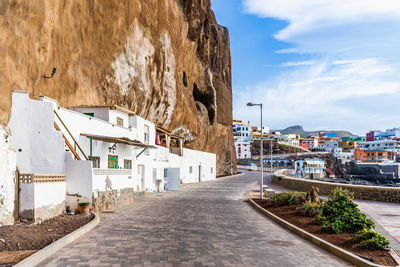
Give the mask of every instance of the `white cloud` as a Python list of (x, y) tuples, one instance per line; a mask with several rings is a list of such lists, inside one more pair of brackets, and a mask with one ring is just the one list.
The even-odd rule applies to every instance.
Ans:
[[(275, 51), (277, 53), (284, 53), (285, 62), (280, 65), (282, 69), (278, 75), (271, 79), (246, 88), (235, 95), (235, 115), (240, 114), (258, 122), (256, 113), (244, 107), (242, 101), (263, 101), (268, 110), (268, 116), (264, 121), (275, 128), (298, 124), (314, 129), (323, 128), (348, 129), (360, 134), (369, 129), (400, 126), (400, 114), (393, 99), (400, 98), (400, 32), (398, 28), (400, 21), (400, 1), (394, 0), (243, 0), (245, 12), (262, 17), (280, 19), (288, 22), (287, 26), (274, 35), (276, 39), (290, 43), (293, 47)], [(290, 54), (303, 54), (302, 61), (290, 61)], [(312, 60), (304, 60), (309, 53)], [(392, 105), (385, 104), (392, 101)]]
[(400, 1), (396, 0), (318, 0), (244, 0), (245, 11), (263, 17), (272, 17), (290, 22), (290, 25), (275, 36), (279, 39), (287, 40), (296, 35), (321, 28), (325, 28), (329, 26), (351, 23), (369, 20), (374, 20), (382, 17), (396, 19), (400, 16)]
[(316, 61), (308, 60), (310, 61), (304, 61), (290, 62), (286, 62), (280, 65), (283, 67), (295, 67), (299, 66), (312, 65), (316, 64)]
[[(293, 70), (284, 72), (278, 77), (271, 81), (261, 83), (235, 94), (234, 115), (241, 114), (241, 119), (258, 122), (258, 113), (244, 105), (250, 101), (263, 103), (266, 109), (264, 122), (274, 128), (279, 128), (297, 124), (301, 124), (309, 128), (318, 129), (348, 129), (361, 134), (360, 129), (368, 130), (372, 126), (362, 118), (372, 118), (377, 119), (375, 110), (383, 107), (360, 107), (365, 99), (374, 98), (386, 95), (400, 95), (400, 82), (395, 79), (399, 70), (383, 64), (376, 59), (364, 59), (366, 60), (326, 61), (311, 65), (304, 65)], [(393, 123), (400, 121), (393, 116)]]

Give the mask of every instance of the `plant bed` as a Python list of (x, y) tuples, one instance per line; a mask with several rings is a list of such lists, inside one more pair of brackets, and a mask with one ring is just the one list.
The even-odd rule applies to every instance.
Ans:
[[(309, 233), (350, 252), (366, 259), (373, 259), (373, 263), (388, 266), (397, 266), (397, 263), (386, 248), (388, 244), (385, 238), (368, 229), (374, 228), (374, 224), (363, 214), (358, 209), (350, 197), (343, 197), (348, 193), (342, 190), (334, 190), (329, 201), (325, 201), (314, 198), (310, 204), (309, 194), (299, 192), (275, 194), (272, 198), (267, 200), (253, 199), (258, 205), (284, 220), (300, 228)], [(337, 212), (336, 215), (330, 218), (328, 214)], [(355, 239), (359, 233), (358, 240)], [(339, 222), (336, 218), (340, 218)], [(366, 238), (367, 242), (363, 242)]]
[(44, 248), (59, 239), (78, 229), (88, 223), (95, 217), (90, 212), (89, 214), (69, 215), (61, 215), (47, 220), (39, 224), (18, 223), (14, 225), (0, 227), (0, 265), (14, 263), (18, 262), (39, 250)]

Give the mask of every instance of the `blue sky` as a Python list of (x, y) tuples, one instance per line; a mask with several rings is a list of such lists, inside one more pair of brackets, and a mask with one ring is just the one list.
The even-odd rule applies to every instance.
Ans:
[(363, 134), (370, 129), (383, 129), (400, 126), (400, 110), (398, 103), (400, 99), (400, 2), (396, 0), (223, 0), (212, 0), (212, 7), (220, 24), (227, 26), (230, 32), (231, 44), (234, 106), (234, 118), (259, 124), (259, 112), (254, 108), (246, 107), (247, 102), (261, 102), (265, 105), (264, 124), (276, 129), (299, 124), (307, 130), (326, 129), (349, 130), (356, 134)]

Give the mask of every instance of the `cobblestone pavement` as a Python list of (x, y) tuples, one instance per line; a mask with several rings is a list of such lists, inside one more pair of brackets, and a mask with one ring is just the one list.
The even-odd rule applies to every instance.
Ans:
[(242, 198), (245, 189), (256, 182), (256, 175), (251, 173), (247, 175), (224, 178), (214, 181), (188, 185), (184, 185), (180, 191), (170, 192), (144, 198), (127, 207), (119, 209), (114, 213), (101, 215), (101, 224), (86, 235), (61, 250), (41, 264), (49, 266), (336, 266), (349, 266), (345, 262), (302, 239), (276, 224), (257, 212), (246, 202)]

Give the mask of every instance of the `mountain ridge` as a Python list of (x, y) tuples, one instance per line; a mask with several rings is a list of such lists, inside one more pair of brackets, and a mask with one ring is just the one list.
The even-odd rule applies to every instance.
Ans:
[(286, 134), (295, 133), (300, 135), (300, 137), (305, 138), (309, 136), (318, 136), (320, 132), (324, 132), (335, 133), (338, 138), (353, 136), (357, 136), (357, 135), (350, 133), (352, 132), (341, 130), (323, 130), (309, 131), (305, 131), (303, 127), (300, 125), (295, 125), (286, 128), (282, 130), (271, 130), (271, 132), (280, 132), (280, 133), (285, 135)]

